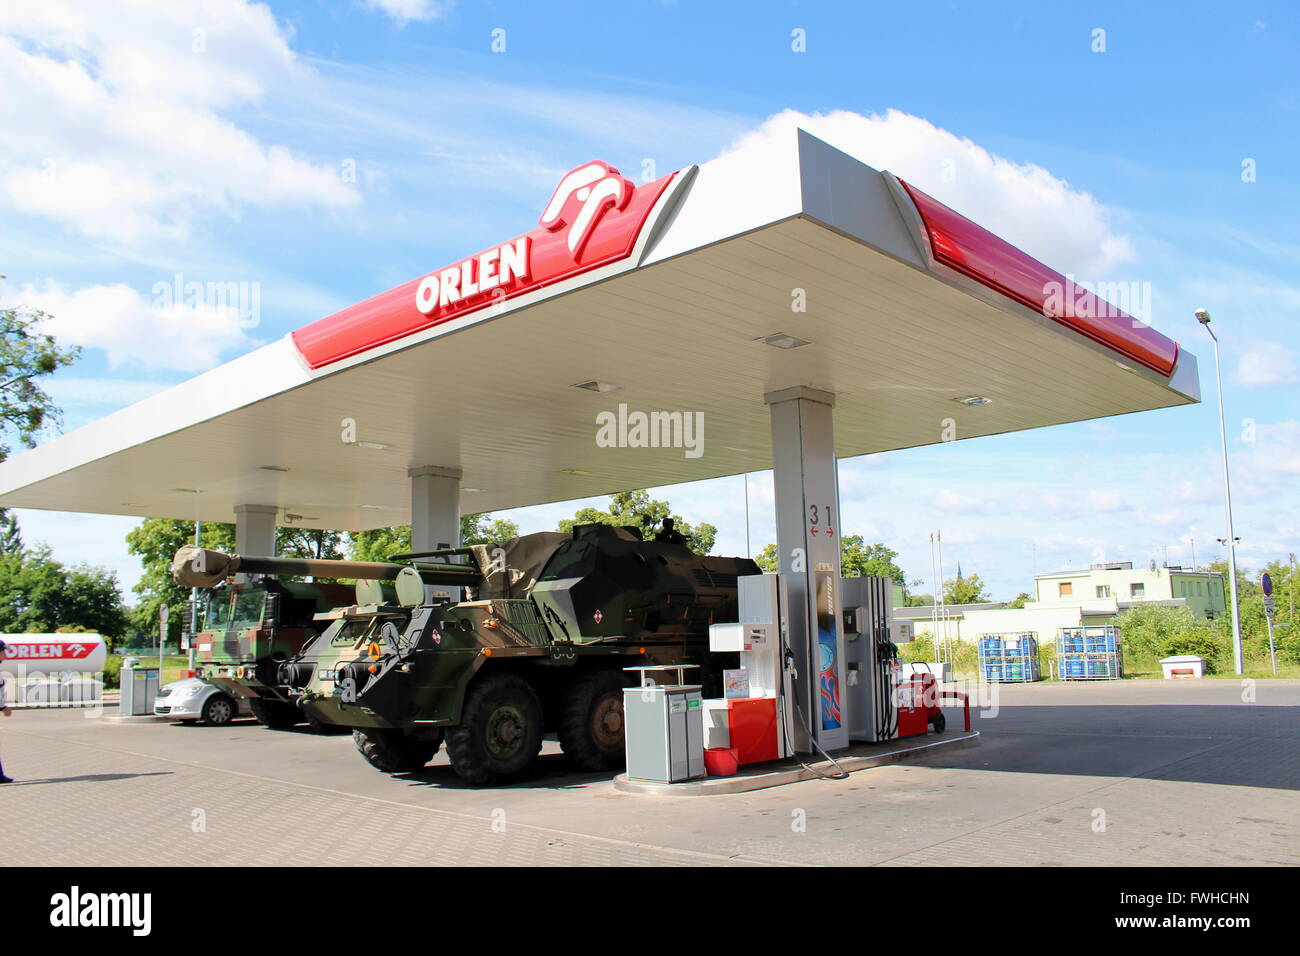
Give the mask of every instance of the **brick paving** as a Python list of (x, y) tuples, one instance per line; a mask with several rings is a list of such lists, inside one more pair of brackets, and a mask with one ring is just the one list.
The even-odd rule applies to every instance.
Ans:
[(1236, 681), (1005, 686), (997, 715), (976, 716), (981, 744), (856, 773), (844, 781), (813, 781), (746, 794), (674, 799), (617, 793), (604, 776), (573, 774), (549, 742), (535, 778), (509, 787), (478, 791), (462, 786), (442, 756), (421, 773), (388, 777), (367, 767), (346, 738), (270, 731), (247, 722), (216, 728), (87, 720), (78, 711), (20, 711), (0, 726), (5, 768), (20, 781), (0, 789), (0, 865), (132, 865), (686, 865), (783, 864), (914, 865), (1299, 865), (1300, 855), (1300, 681), (1258, 682), (1248, 703)]

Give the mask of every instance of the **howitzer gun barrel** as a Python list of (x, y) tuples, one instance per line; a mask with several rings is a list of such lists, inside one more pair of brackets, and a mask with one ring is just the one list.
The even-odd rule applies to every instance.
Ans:
[(478, 566), (446, 563), (415, 561), (399, 563), (234, 555), (216, 551), (187, 546), (177, 551), (170, 571), (175, 582), (186, 587), (212, 587), (235, 573), (281, 576), (301, 576), (382, 580), (395, 580), (404, 567), (414, 567), (425, 583), (458, 586), (473, 586), (482, 579)]

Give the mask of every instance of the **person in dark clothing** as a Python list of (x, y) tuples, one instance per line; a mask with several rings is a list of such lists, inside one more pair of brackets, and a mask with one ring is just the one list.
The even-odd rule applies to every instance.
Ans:
[[(3, 704), (5, 700), (5, 685), (3, 673), (0, 673), (0, 704)], [(8, 646), (2, 641), (0, 641), (0, 661), (3, 661), (8, 651)], [(13, 782), (12, 778), (5, 776), (2, 765), (0, 765), (0, 784)], [(12, 713), (11, 708), (5, 703), (2, 712), (5, 718), (10, 717)]]

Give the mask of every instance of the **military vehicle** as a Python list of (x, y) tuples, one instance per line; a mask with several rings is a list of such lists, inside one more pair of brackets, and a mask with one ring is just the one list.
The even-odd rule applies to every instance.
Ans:
[[(330, 626), (278, 669), (280, 684), (314, 720), (352, 728), (357, 748), (374, 767), (387, 772), (414, 771), (428, 763), (444, 743), (455, 771), (470, 784), (487, 785), (522, 774), (538, 755), (544, 734), (554, 732), (570, 762), (587, 771), (615, 769), (623, 763), (623, 690), (630, 682), (623, 668), (659, 664), (695, 663), (707, 695), (721, 696), (722, 669), (737, 666), (737, 654), (708, 654), (708, 626), (737, 620), (737, 576), (762, 573), (750, 559), (695, 555), (668, 521), (654, 540), (645, 541), (638, 528), (580, 524), (569, 534), (546, 532), (522, 536), (496, 548), (481, 545), (391, 557), (386, 577), (394, 581), (394, 602), (381, 601), (376, 581), (359, 580), (357, 604), (321, 613)], [(265, 562), (184, 548), (177, 556), (178, 582), (191, 583), (186, 563)], [(465, 588), (465, 601), (428, 595), (433, 586)], [(316, 572), (361, 577), (356, 571), (326, 571)]]
[(354, 601), (352, 586), (277, 580), (270, 577), (245, 581), (232, 581), (224, 573), (208, 588), (202, 599), (200, 630), (190, 637), (195, 648), (196, 674), (237, 699), (245, 698), (256, 720), (271, 728), (287, 728), (306, 720), (313, 729), (323, 733), (340, 732), (335, 725), (321, 723), (302, 711), (277, 682), (278, 666), (301, 651), (302, 647), (326, 628), (328, 622), (316, 621), (316, 614)]

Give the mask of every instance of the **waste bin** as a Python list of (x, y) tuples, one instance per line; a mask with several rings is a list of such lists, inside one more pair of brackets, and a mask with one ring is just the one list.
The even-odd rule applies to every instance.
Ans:
[(702, 687), (698, 685), (670, 684), (624, 688), (625, 733), (628, 776), (637, 779), (669, 783), (705, 776)]
[(135, 666), (139, 659), (127, 658), (121, 671), (121, 683), (120, 714), (130, 716), (152, 715), (155, 701), (159, 687), (159, 668)]

